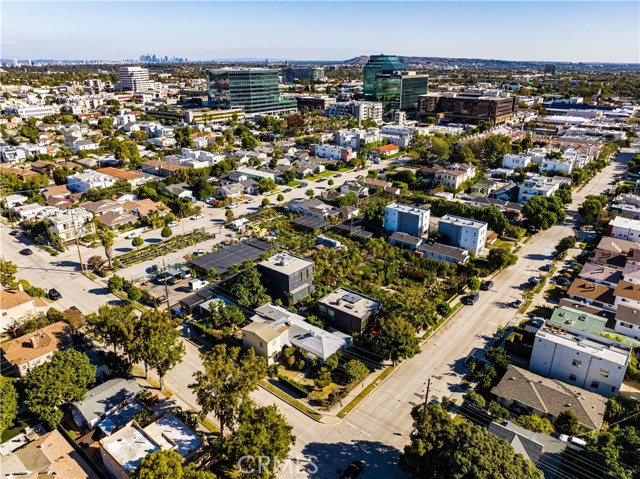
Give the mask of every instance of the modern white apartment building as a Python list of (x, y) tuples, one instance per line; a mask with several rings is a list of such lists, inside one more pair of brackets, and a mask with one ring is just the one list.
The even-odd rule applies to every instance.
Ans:
[(380, 130), (376, 128), (370, 128), (366, 130), (361, 130), (356, 128), (349, 130), (339, 130), (335, 132), (334, 138), (337, 145), (344, 148), (350, 147), (354, 150), (358, 150), (360, 147), (373, 142), (379, 142), (381, 139)]
[(502, 167), (508, 169), (514, 170), (520, 168), (525, 169), (532, 163), (532, 159), (531, 155), (527, 154), (506, 154), (503, 158)]
[(53, 115), (58, 113), (57, 107), (53, 105), (20, 105), (18, 106), (9, 106), (5, 108), (5, 113), (10, 114), (15, 114), (19, 116), (23, 119), (36, 118), (41, 118), (47, 116)]
[(344, 147), (332, 145), (325, 145), (313, 144), (310, 148), (310, 154), (321, 158), (339, 160), (344, 162), (348, 162), (352, 160), (355, 156), (353, 149), (350, 147)]
[(51, 223), (48, 229), (60, 237), (63, 243), (91, 234), (95, 233), (95, 226), (92, 221), (93, 214), (84, 208), (80, 207), (59, 212), (55, 215), (48, 218)]
[(430, 215), (430, 209), (398, 203), (393, 203), (385, 207), (384, 227), (386, 231), (393, 232), (400, 232), (419, 237), (428, 232)]
[(640, 220), (626, 218), (621, 216), (617, 216), (609, 222), (607, 234), (612, 237), (629, 241), (640, 242)]
[(116, 179), (114, 177), (91, 170), (83, 170), (85, 171), (68, 176), (66, 180), (67, 186), (70, 191), (77, 193), (85, 193), (91, 189), (100, 189), (112, 186), (116, 183)]
[(550, 197), (559, 189), (563, 182), (562, 179), (536, 175), (531, 178), (525, 179), (519, 190), (518, 201), (520, 203), (525, 203), (529, 201), (529, 199), (535, 196), (543, 196)]
[(531, 372), (555, 379), (610, 397), (618, 395), (628, 365), (631, 352), (631, 348), (604, 337), (566, 328), (551, 327), (545, 325), (536, 333), (529, 368)]
[(116, 89), (135, 92), (142, 92), (154, 89), (154, 83), (149, 80), (149, 74), (148, 69), (134, 66), (132, 67), (121, 67), (119, 71), (119, 76), (120, 82), (116, 85)]
[(379, 124), (382, 123), (383, 117), (383, 103), (367, 101), (354, 101), (348, 102), (334, 103), (327, 105), (325, 112), (326, 116), (333, 117), (338, 116), (345, 117), (352, 116), (358, 120), (361, 121), (368, 119), (375, 121)]
[(487, 238), (488, 223), (469, 219), (452, 215), (446, 215), (440, 219), (438, 227), (439, 232), (448, 238), (450, 245), (462, 248), (477, 256), (484, 250), (484, 246)]

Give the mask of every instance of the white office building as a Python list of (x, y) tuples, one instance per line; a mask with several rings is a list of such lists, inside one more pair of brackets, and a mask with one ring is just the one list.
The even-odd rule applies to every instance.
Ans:
[(386, 231), (393, 232), (399, 232), (408, 234), (414, 236), (419, 237), (428, 232), (430, 215), (430, 209), (398, 203), (393, 203), (385, 207), (384, 227)]
[(116, 85), (116, 89), (135, 92), (142, 92), (154, 89), (154, 84), (151, 80), (150, 82), (148, 69), (134, 66), (132, 67), (121, 67), (119, 71), (119, 76), (120, 82)]
[(450, 245), (464, 249), (477, 256), (483, 252), (487, 237), (488, 224), (485, 222), (478, 221), (452, 215), (446, 215), (439, 220), (438, 231), (448, 238)]
[(18, 115), (21, 119), (38, 118), (42, 118), (46, 116), (54, 115), (58, 113), (57, 107), (53, 105), (21, 105), (19, 106), (9, 106), (5, 108), (5, 113)]
[(560, 329), (544, 326), (536, 333), (529, 368), (531, 372), (554, 379), (558, 379), (569, 384), (610, 397), (618, 395), (628, 365), (631, 352), (631, 348), (607, 338), (567, 328)]

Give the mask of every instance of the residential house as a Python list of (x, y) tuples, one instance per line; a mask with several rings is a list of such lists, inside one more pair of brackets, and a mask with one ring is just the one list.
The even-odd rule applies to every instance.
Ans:
[(595, 283), (604, 285), (610, 288), (615, 288), (618, 282), (624, 277), (620, 270), (603, 265), (596, 264), (589, 262), (587, 262), (578, 274), (579, 278)]
[(270, 294), (283, 300), (290, 304), (295, 304), (312, 294), (315, 289), (313, 285), (314, 266), (314, 262), (285, 253), (281, 252), (259, 263), (257, 267), (268, 287)]
[(376, 156), (381, 157), (385, 157), (397, 154), (400, 152), (400, 147), (393, 144), (387, 144), (389, 145), (384, 145), (377, 147), (372, 153)]
[(622, 194), (615, 199), (611, 206), (611, 210), (618, 212), (622, 216), (640, 221), (640, 195), (630, 194)]
[(284, 207), (285, 211), (289, 211), (307, 216), (326, 219), (327, 218), (337, 216), (338, 212), (337, 208), (327, 204), (320, 200), (316, 199), (311, 199), (294, 202), (290, 202)]
[(539, 329), (535, 336), (529, 367), (531, 372), (554, 379), (558, 379), (569, 384), (610, 397), (618, 395), (624, 378), (631, 354), (631, 347), (601, 336), (580, 331), (573, 331), (568, 327), (559, 328), (546, 325)]
[(554, 421), (564, 411), (571, 410), (577, 415), (579, 424), (589, 429), (596, 430), (601, 429), (606, 409), (607, 399), (599, 394), (586, 391), (580, 388), (555, 379), (547, 378), (513, 365), (509, 365), (505, 374), (498, 384), (491, 391), (497, 398), (498, 403), (506, 407), (514, 406), (529, 413)]
[(617, 216), (609, 222), (607, 234), (613, 238), (636, 242), (640, 242), (640, 220), (627, 218), (621, 216)]
[(0, 455), (0, 469), (4, 477), (10, 478), (17, 477), (24, 479), (38, 479), (49, 476), (67, 479), (99, 479), (99, 477), (75, 448), (77, 446), (65, 438), (60, 431), (54, 430), (41, 436), (33, 432), (24, 435), (22, 441), (20, 435), (12, 440), (17, 442), (16, 447), (8, 454)]
[(535, 175), (530, 178), (525, 179), (522, 185), (520, 186), (518, 194), (518, 203), (525, 203), (529, 201), (529, 199), (535, 196), (552, 197), (564, 182), (561, 178), (549, 177)]
[(615, 298), (615, 302), (614, 304), (616, 308), (622, 305), (628, 306), (635, 309), (640, 309), (640, 283), (634, 283), (624, 280), (620, 280), (617, 285), (614, 292)]
[(640, 308), (626, 305), (624, 304), (619, 304), (616, 311), (614, 329), (616, 333), (639, 340), (640, 340)]
[(532, 156), (529, 154), (507, 154), (503, 157), (502, 168), (513, 170), (518, 169), (525, 169), (531, 164), (532, 160)]
[(466, 163), (453, 163), (440, 170), (435, 173), (435, 182), (456, 190), (460, 188), (464, 183), (472, 179), (476, 176), (476, 167)]
[(140, 173), (133, 171), (129, 171), (111, 167), (107, 167), (105, 168), (101, 168), (97, 170), (100, 173), (105, 174), (114, 178), (118, 181), (126, 181), (131, 184), (132, 188), (136, 188), (142, 184), (150, 178)]
[(224, 198), (232, 198), (240, 196), (244, 194), (244, 190), (243, 186), (239, 183), (228, 183), (222, 186), (217, 189), (216, 194)]
[(272, 327), (272, 325), (262, 322), (255, 321), (242, 328), (242, 332), (243, 346), (248, 349), (253, 348), (257, 355), (266, 359), (268, 365), (271, 365), (280, 359), (281, 353), (287, 342), (288, 337), (287, 332), (289, 326), (286, 324), (281, 325), (277, 328)]
[(121, 226), (133, 224), (138, 220), (137, 216), (127, 213), (119, 213), (115, 211), (110, 211), (103, 214), (98, 217), (97, 221), (106, 227), (112, 229), (116, 229)]
[(595, 283), (580, 278), (576, 278), (569, 288), (567, 293), (570, 298), (591, 305), (611, 311), (616, 311), (614, 290), (604, 285)]
[(99, 216), (108, 212), (115, 212), (119, 213), (123, 212), (123, 205), (113, 200), (107, 199), (93, 202), (86, 202), (82, 203), (82, 207), (93, 214)]
[(101, 189), (113, 186), (116, 182), (116, 178), (91, 170), (84, 170), (84, 171), (67, 177), (66, 180), (67, 186), (70, 191), (80, 193), (85, 193), (93, 189)]
[(60, 211), (48, 218), (51, 223), (48, 229), (53, 233), (59, 236), (63, 244), (75, 240), (84, 236), (95, 233), (95, 226), (92, 221), (93, 216), (90, 212), (83, 208), (77, 208), (64, 211)]
[(355, 153), (351, 147), (345, 147), (330, 145), (323, 145), (313, 144), (310, 148), (310, 154), (322, 158), (327, 158), (342, 161), (346, 163), (351, 161), (355, 157)]
[(398, 203), (393, 203), (385, 207), (384, 226), (386, 231), (393, 232), (399, 232), (408, 234), (419, 238), (428, 232), (430, 215), (430, 209), (428, 208), (409, 205)]
[(7, 329), (17, 321), (28, 317), (37, 315), (38, 313), (47, 311), (50, 307), (40, 298), (31, 296), (23, 290), (20, 284), (17, 290), (5, 289), (1, 291), (0, 298), (0, 333), (4, 333)]
[(5, 372), (2, 374), (9, 374), (20, 377), (27, 375), (33, 368), (50, 361), (55, 351), (63, 351), (72, 345), (70, 326), (64, 322), (60, 321), (33, 332), (1, 344), (0, 349)]
[(418, 247), (424, 242), (423, 238), (414, 236), (403, 232), (395, 232), (388, 238), (389, 244), (400, 247), (402, 249), (414, 250)]
[(167, 214), (170, 210), (161, 202), (156, 202), (147, 198), (148, 199), (143, 199), (131, 201), (125, 201), (123, 205), (123, 211), (135, 215), (139, 218), (143, 218), (153, 211), (155, 211), (161, 215)]
[(350, 193), (354, 193), (357, 198), (360, 198), (369, 196), (369, 188), (360, 184), (355, 181), (347, 181), (340, 186), (340, 192), (342, 195), (346, 195)]
[(195, 198), (193, 196), (193, 192), (189, 189), (190, 187), (185, 183), (180, 183), (178, 184), (174, 184), (168, 185), (163, 188), (163, 191), (177, 198), (182, 199), (187, 199), (195, 202)]
[(478, 221), (452, 215), (446, 215), (440, 219), (438, 226), (438, 231), (446, 237), (451, 245), (465, 249), (476, 256), (483, 252), (487, 237), (488, 225), (486, 222)]
[(327, 320), (329, 324), (339, 330), (350, 334), (355, 333), (361, 333), (380, 310), (382, 306), (381, 302), (374, 299), (344, 288), (340, 287), (318, 300), (318, 316)]
[(433, 242), (435, 243), (425, 243), (417, 246), (416, 251), (423, 256), (427, 258), (452, 264), (465, 264), (470, 260), (469, 251), (465, 249)]

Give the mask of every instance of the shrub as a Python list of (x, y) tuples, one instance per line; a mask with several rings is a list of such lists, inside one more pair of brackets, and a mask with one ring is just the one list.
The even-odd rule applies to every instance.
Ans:
[(527, 429), (534, 432), (540, 432), (548, 434), (552, 434), (554, 431), (554, 427), (548, 419), (544, 418), (534, 415), (523, 415), (513, 421), (518, 425)]
[(108, 281), (108, 287), (109, 291), (114, 292), (115, 292), (123, 288), (123, 283), (124, 283), (122, 278), (114, 275), (114, 276), (110, 277)]
[(170, 227), (166, 226), (162, 228), (161, 233), (161, 237), (164, 238), (168, 238), (172, 236), (172, 231)]
[(305, 387), (296, 381), (280, 375), (278, 377), (279, 381), (286, 385), (303, 396), (303, 397), (307, 397), (309, 394), (309, 392), (306, 387)]
[(486, 406), (486, 400), (481, 395), (474, 391), (471, 391), (464, 395), (464, 399), (469, 402), (483, 408)]
[(131, 287), (128, 292), (128, 299), (132, 301), (137, 301), (141, 299), (142, 297), (142, 291), (136, 287)]
[(493, 401), (490, 406), (488, 410), (490, 414), (494, 417), (501, 419), (509, 419), (510, 415), (509, 411), (498, 403)]

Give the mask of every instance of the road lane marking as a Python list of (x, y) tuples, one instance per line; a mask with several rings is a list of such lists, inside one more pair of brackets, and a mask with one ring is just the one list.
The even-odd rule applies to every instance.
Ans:
[(346, 424), (351, 427), (368, 436), (368, 437), (372, 437), (372, 435), (361, 429), (351, 423), (347, 421), (345, 421)]

